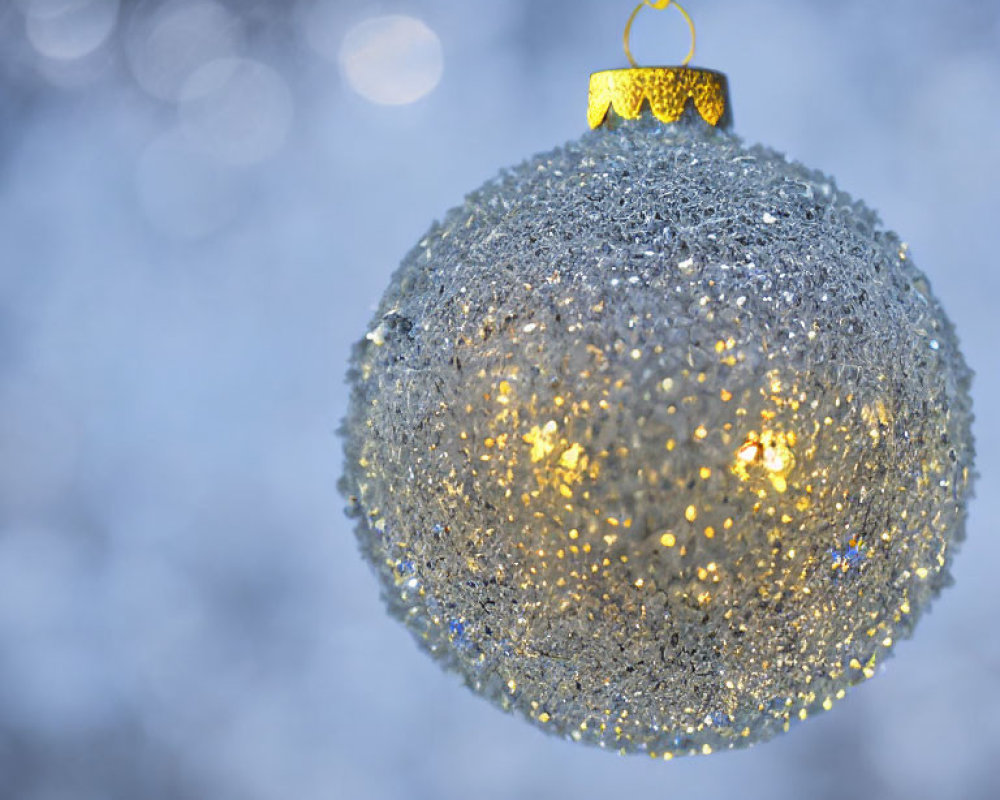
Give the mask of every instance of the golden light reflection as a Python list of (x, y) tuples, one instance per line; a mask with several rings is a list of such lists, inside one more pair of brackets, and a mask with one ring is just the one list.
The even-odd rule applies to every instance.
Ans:
[(763, 473), (778, 492), (783, 493), (788, 489), (787, 479), (795, 466), (795, 459), (793, 448), (797, 440), (795, 433), (765, 429), (759, 434), (755, 431), (751, 432), (744, 443), (736, 452), (732, 468), (733, 473), (743, 481), (749, 481), (754, 475)]
[(558, 423), (551, 419), (543, 426), (534, 426), (523, 438), (525, 443), (531, 445), (531, 459), (534, 464), (546, 459), (554, 450), (558, 442)]

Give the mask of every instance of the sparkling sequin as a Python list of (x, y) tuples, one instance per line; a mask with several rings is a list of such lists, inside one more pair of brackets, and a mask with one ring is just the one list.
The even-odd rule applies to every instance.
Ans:
[(972, 472), (969, 379), (953, 330), (901, 242), (825, 177), (693, 120), (666, 127), (648, 119), (615, 124), (501, 174), (437, 224), (402, 264), (354, 357), (343, 488), (350, 501), (363, 551), (380, 573), (386, 602), (427, 650), (502, 708), (518, 711), (552, 733), (620, 750), (673, 755), (708, 753), (761, 741), (833, 705), (847, 687), (869, 677), (949, 579), (948, 566), (962, 534)]

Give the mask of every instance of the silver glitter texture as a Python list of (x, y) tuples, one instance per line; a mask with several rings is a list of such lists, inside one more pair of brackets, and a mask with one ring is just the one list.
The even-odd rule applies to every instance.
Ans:
[(601, 130), (503, 173), (449, 213), (403, 261), (353, 359), (344, 480), (362, 549), (379, 574), (386, 602), (427, 650), (499, 707), (517, 710), (547, 731), (618, 750), (670, 757), (751, 745), (833, 705), (849, 687), (869, 677), (949, 579), (949, 564), (962, 534), (972, 475), (970, 379), (952, 327), (898, 238), (824, 176), (690, 119), (668, 127), (647, 118)]

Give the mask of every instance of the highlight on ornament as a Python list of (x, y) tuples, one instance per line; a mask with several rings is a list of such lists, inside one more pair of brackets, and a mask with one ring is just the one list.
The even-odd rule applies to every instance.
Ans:
[(719, 72), (684, 66), (595, 72), (588, 101), (591, 132), (498, 175), (434, 224), (404, 260), (351, 359), (351, 404), (343, 426), (346, 466), (342, 483), (362, 551), (379, 576), (385, 603), (423, 648), (477, 693), (553, 734), (617, 751), (667, 758), (750, 746), (832, 708), (856, 684), (870, 678), (950, 580), (951, 563), (962, 539), (974, 472), (970, 380), (954, 328), (900, 239), (828, 177), (733, 136), (727, 81)]

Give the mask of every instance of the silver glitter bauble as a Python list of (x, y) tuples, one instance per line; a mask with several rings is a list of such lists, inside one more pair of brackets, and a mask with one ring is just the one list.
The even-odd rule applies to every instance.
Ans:
[(670, 757), (749, 745), (829, 707), (876, 668), (949, 578), (949, 564), (962, 534), (973, 459), (969, 379), (952, 327), (896, 235), (882, 231), (873, 212), (836, 189), (832, 180), (690, 117), (666, 126), (647, 113), (525, 162), (473, 193), (423, 239), (394, 276), (369, 332), (354, 353), (343, 490), (350, 498), (363, 551), (379, 573), (388, 605), (426, 649), (500, 707), (517, 710), (550, 732), (620, 750)]

